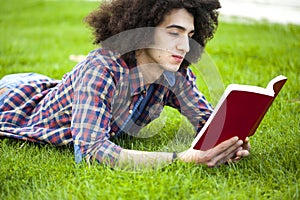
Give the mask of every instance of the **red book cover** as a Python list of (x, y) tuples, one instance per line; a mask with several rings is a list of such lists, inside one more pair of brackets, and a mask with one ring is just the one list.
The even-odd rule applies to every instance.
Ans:
[(281, 75), (271, 80), (266, 88), (263, 88), (255, 86), (242, 85), (232, 84), (228, 86), (212, 114), (204, 126), (194, 140), (192, 144), (192, 149), (203, 150), (207, 150), (212, 148), (224, 141), (238, 135), (240, 140), (245, 140), (245, 138), (254, 134), (262, 119), (288, 78)]

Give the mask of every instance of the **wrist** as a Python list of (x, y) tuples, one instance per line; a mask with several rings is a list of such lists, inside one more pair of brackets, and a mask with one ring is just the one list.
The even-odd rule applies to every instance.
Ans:
[(177, 153), (175, 152), (173, 152), (172, 157), (172, 163), (176, 161), (178, 157)]
[(177, 159), (175, 160), (180, 161), (186, 162), (185, 159), (185, 157), (186, 151), (181, 152), (177, 153)]

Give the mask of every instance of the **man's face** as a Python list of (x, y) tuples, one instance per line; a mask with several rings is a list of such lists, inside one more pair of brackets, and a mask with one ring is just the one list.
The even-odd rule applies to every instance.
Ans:
[(194, 18), (187, 10), (183, 9), (175, 9), (165, 16), (164, 20), (161, 24), (157, 26), (154, 35), (154, 44), (149, 47), (151, 48), (145, 49), (144, 53), (148, 63), (154, 63), (158, 64), (158, 71), (167, 71), (176, 72), (179, 68), (185, 56), (190, 50), (189, 42), (189, 38), (194, 34)]

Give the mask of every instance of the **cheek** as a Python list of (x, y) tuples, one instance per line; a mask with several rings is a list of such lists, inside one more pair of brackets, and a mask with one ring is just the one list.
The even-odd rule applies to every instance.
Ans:
[(174, 38), (170, 38), (169, 36), (164, 34), (159, 34), (161, 35), (156, 35), (154, 38), (154, 46), (153, 44), (154, 48), (155, 48), (162, 51), (168, 51), (172, 50), (172, 46), (174, 46)]
[(167, 57), (169, 54), (168, 52), (170, 51), (167, 49), (162, 49), (156, 52), (156, 58), (160, 60), (160, 61), (164, 61)]
[(153, 48), (148, 50), (148, 56), (152, 58), (151, 59), (155, 61), (156, 62), (161, 63), (161, 62), (164, 58), (164, 57), (163, 53), (166, 51), (159, 49), (161, 48), (155, 47)]

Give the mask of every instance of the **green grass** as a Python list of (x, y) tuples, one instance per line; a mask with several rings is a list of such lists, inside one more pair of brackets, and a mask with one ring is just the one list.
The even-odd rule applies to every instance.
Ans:
[[(287, 76), (289, 80), (268, 112), (251, 141), (252, 145), (251, 156), (236, 164), (212, 168), (190, 164), (178, 163), (154, 170), (130, 171), (114, 170), (98, 164), (88, 165), (84, 163), (75, 166), (72, 147), (56, 147), (49, 145), (40, 145), (7, 139), (0, 139), (0, 199), (299, 199), (299, 165), (300, 85), (300, 26), (251, 22), (244, 24), (236, 22), (221, 22), (215, 37), (206, 48), (211, 60), (218, 68), (224, 87), (230, 83), (238, 83), (265, 86), (269, 80), (280, 74)], [(82, 21), (83, 17), (98, 6), (98, 2), (72, 1), (7, 1), (1, 2), (0, 11), (0, 77), (10, 73), (25, 72), (37, 72), (59, 79), (76, 64), (68, 59), (70, 54), (86, 54), (93, 49), (91, 32)], [(185, 119), (172, 109), (166, 109), (161, 117), (143, 131), (155, 135), (150, 139), (133, 139), (124, 143), (124, 146), (137, 149), (158, 151), (163, 150), (169, 151), (187, 148), (192, 139), (191, 128)], [(214, 102), (207, 87), (212, 83), (199, 80), (199, 88)], [(202, 70), (196, 67), (197, 72)]]

